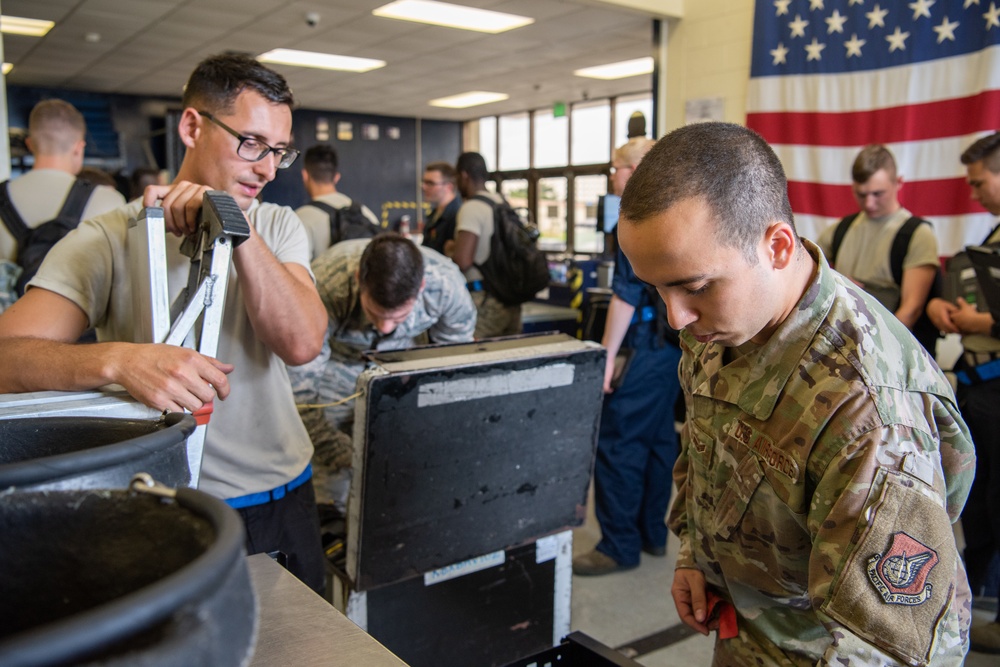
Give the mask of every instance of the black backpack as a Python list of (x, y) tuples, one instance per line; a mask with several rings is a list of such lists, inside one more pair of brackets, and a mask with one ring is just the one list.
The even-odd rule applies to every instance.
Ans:
[(17, 242), (16, 262), (23, 270), (15, 285), (16, 292), (19, 296), (23, 295), (27, 283), (33, 278), (49, 250), (70, 231), (78, 226), (91, 194), (96, 187), (94, 183), (78, 179), (73, 184), (56, 218), (45, 222), (32, 229), (28, 227), (13, 205), (9, 192), (9, 181), (5, 181), (0, 188), (0, 216), (8, 229)]
[(356, 239), (372, 238), (383, 230), (371, 222), (364, 214), (359, 203), (352, 201), (348, 206), (336, 208), (324, 202), (312, 201), (308, 204), (319, 209), (328, 214), (330, 221), (330, 246), (342, 241)]
[(527, 227), (506, 200), (499, 203), (484, 195), (478, 195), (473, 198), (488, 203), (494, 210), (494, 229), (490, 242), (490, 254), (485, 263), (474, 265), (482, 273), (485, 290), (508, 307), (532, 300), (537, 293), (549, 285), (549, 273), (546, 257), (537, 247), (537, 230)]
[[(890, 252), (890, 266), (894, 282), (901, 286), (903, 271), (903, 263), (912, 237), (916, 229), (922, 224), (932, 225), (926, 220), (912, 215), (899, 229), (894, 237)], [(934, 325), (926, 314), (926, 301), (925, 308), (911, 330), (913, 335), (933, 357), (936, 352), (936, 341), (941, 337), (941, 333)], [(843, 240), (849, 228), (860, 213), (856, 213), (842, 219), (835, 230), (832, 242), (830, 263), (836, 266), (836, 258)], [(942, 296), (943, 289), (942, 272), (938, 270), (927, 297), (927, 303), (933, 298)]]

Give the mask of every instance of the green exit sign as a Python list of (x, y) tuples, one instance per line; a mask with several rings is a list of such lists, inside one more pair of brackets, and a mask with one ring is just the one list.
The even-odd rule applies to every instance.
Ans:
[(556, 102), (553, 107), (553, 117), (564, 117), (566, 114), (566, 104), (562, 102)]

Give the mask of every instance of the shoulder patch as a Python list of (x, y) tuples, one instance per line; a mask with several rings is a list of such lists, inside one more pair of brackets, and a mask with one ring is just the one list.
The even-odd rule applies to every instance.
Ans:
[(932, 596), (932, 585), (926, 582), (931, 571), (940, 560), (936, 552), (903, 532), (898, 532), (892, 535), (892, 542), (885, 554), (877, 553), (868, 559), (866, 569), (869, 580), (887, 604), (918, 605), (927, 601)]
[(859, 542), (844, 553), (835, 573), (827, 598), (819, 609), (869, 643), (909, 664), (916, 665), (931, 663), (936, 650), (948, 650), (942, 634), (958, 622), (954, 601), (957, 578), (964, 575), (957, 566), (958, 554), (949, 517), (940, 504), (912, 487), (913, 479), (904, 473), (884, 470), (873, 481), (872, 490), (879, 494), (863, 512), (861, 520), (866, 522), (857, 538)]

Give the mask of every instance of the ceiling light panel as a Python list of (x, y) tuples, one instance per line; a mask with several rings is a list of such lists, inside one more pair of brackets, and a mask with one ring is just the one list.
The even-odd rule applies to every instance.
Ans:
[(533, 18), (429, 0), (398, 0), (371, 11), (376, 16), (473, 31), (496, 34), (535, 23)]
[(12, 34), (39, 37), (46, 35), (55, 24), (53, 21), (26, 18), (2, 15), (0, 18), (0, 32), (8, 34)]
[(648, 57), (580, 69), (573, 71), (576, 76), (606, 80), (612, 80), (653, 73), (653, 57)]
[(331, 70), (355, 72), (361, 73), (384, 67), (387, 62), (380, 60), (354, 57), (287, 49), (274, 49), (258, 56), (258, 61), (274, 64), (282, 64), (303, 67)]
[(457, 109), (461, 109), (505, 100), (509, 98), (507, 94), (484, 91), (471, 91), (461, 94), (435, 99), (428, 102), (429, 106)]

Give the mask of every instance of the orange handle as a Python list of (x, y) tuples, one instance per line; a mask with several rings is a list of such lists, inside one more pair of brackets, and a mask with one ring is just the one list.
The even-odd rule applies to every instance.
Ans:
[(205, 402), (202, 407), (192, 413), (198, 425), (208, 425), (212, 413), (214, 409), (214, 401)]

